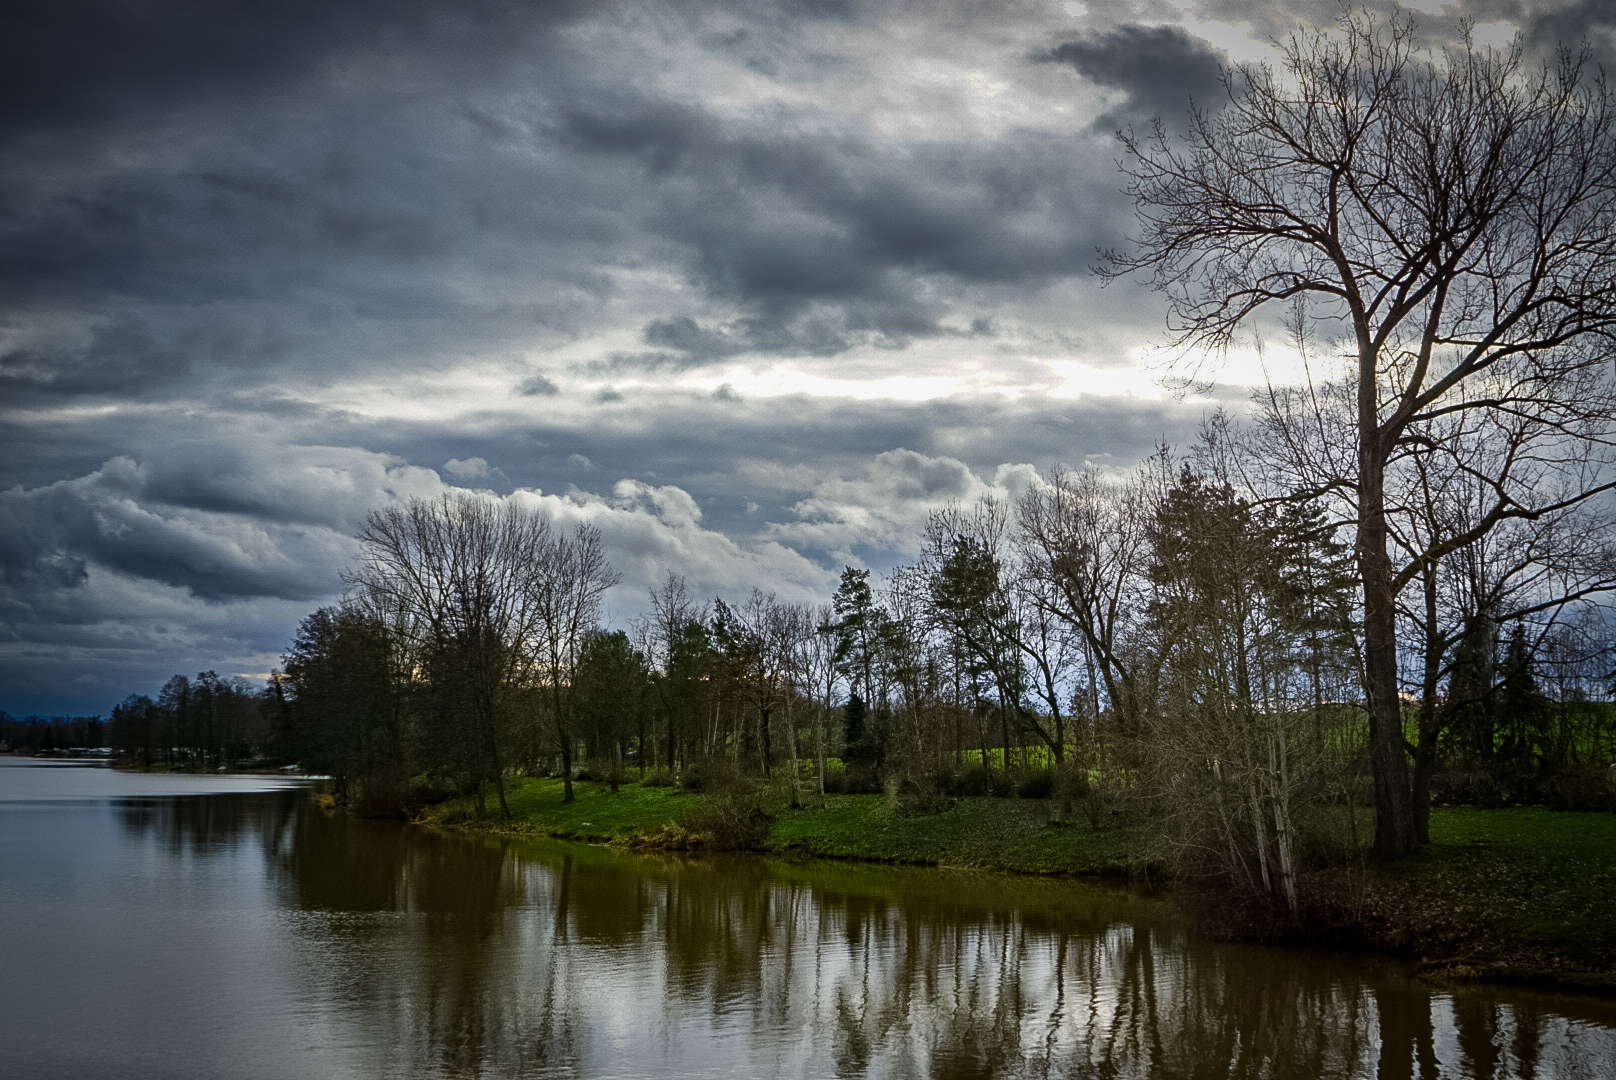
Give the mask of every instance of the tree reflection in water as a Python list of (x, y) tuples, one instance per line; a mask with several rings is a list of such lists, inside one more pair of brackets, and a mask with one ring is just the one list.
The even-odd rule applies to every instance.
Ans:
[(839, 865), (797, 866), (744, 858), (644, 857), (598, 848), (449, 836), (322, 815), (291, 796), (181, 800), (128, 805), (125, 829), (196, 854), (234, 843), (261, 843), (310, 1003), (338, 1037), (362, 1046), (374, 1074), (471, 1076), (755, 1074), (921, 1077), (1221, 1077), (1536, 1078), (1598, 1076), (1616, 1056), (1616, 1010), (1599, 1002), (1479, 989), (1442, 994), (1409, 979), (1395, 966), (1351, 957), (1212, 945), (1191, 939), (1163, 904), (1123, 892), (1047, 880)]

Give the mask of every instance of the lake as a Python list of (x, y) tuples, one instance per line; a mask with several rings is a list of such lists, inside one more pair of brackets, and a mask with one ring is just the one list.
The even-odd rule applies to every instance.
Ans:
[(278, 778), (142, 775), (0, 758), (0, 1077), (29, 1077), (953, 1077), (1590, 1078), (1616, 1075), (1616, 1002), (1494, 989), (1432, 990), (1388, 960), (1198, 942), (1162, 901), (1088, 884), (959, 872), (729, 858), (651, 857), (584, 845), (498, 841), (334, 817), (313, 807), (303, 783)]

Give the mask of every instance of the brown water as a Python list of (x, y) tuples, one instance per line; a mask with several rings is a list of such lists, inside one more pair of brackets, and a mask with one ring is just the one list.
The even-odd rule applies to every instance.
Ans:
[(326, 817), (298, 790), (241, 790), (285, 784), (228, 778), (125, 777), (102, 770), (38, 770), (0, 758), (0, 1077), (639, 1077), (730, 1076), (1013, 1077), (1616, 1077), (1616, 1007), (1602, 1001), (1490, 990), (1434, 992), (1385, 961), (1197, 943), (1163, 904), (1118, 891), (1036, 879), (839, 865), (806, 867), (749, 859), (646, 858), (583, 845), (506, 843)]

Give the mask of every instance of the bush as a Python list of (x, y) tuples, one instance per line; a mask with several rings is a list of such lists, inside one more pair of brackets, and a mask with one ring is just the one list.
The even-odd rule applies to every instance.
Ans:
[(738, 767), (728, 761), (706, 761), (687, 766), (680, 778), (681, 786), (692, 792), (707, 794), (749, 785), (750, 781)]
[(732, 786), (703, 794), (701, 804), (685, 818), (684, 825), (690, 832), (706, 839), (706, 846), (714, 850), (746, 850), (761, 847), (768, 837), (774, 820), (763, 808), (763, 793), (758, 785), (746, 782), (742, 785)]
[(957, 773), (949, 774), (941, 779), (940, 787), (946, 794), (963, 797), (978, 797), (988, 794), (988, 774), (981, 765), (972, 765)]
[(955, 774), (951, 774), (940, 781), (939, 787), (944, 794), (963, 797), (978, 797), (983, 796), (1010, 797), (1016, 793), (1016, 786), (1013, 778), (1003, 769), (989, 770), (980, 764), (974, 764)]
[(1054, 795), (1056, 786), (1056, 778), (1053, 770), (1048, 768), (1029, 770), (1023, 773), (1016, 788), (1017, 796), (1024, 799), (1048, 799)]
[(675, 786), (676, 781), (674, 776), (667, 768), (660, 768), (653, 771), (640, 780), (641, 787), (664, 788)]
[(1543, 804), (1549, 801), (1548, 785), (1523, 771), (1502, 767), (1473, 769), (1451, 768), (1438, 773), (1432, 777), (1431, 796), (1433, 804), (1471, 806), (1481, 809), (1499, 809), (1519, 805)]
[(1611, 784), (1605, 768), (1597, 765), (1565, 766), (1551, 783), (1552, 805), (1558, 810), (1583, 812), (1616, 810), (1616, 792), (1611, 791)]
[(885, 790), (881, 777), (873, 766), (865, 765), (852, 765), (845, 770), (844, 790), (848, 794), (883, 794)]
[(954, 803), (954, 799), (944, 794), (937, 777), (922, 776), (907, 778), (896, 785), (897, 812), (900, 817), (930, 816), (948, 810)]
[(456, 788), (444, 778), (428, 774), (415, 777), (411, 780), (407, 797), (407, 805), (409, 809), (417, 811), (424, 807), (443, 803), (459, 794)]

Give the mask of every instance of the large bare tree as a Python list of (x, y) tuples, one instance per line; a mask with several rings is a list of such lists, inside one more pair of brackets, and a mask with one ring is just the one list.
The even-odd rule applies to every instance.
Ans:
[[(1611, 347), (1616, 320), (1616, 101), (1584, 52), (1532, 68), (1517, 47), (1494, 51), (1468, 38), (1438, 54), (1420, 49), (1412, 21), (1348, 13), (1334, 32), (1299, 35), (1281, 46), (1282, 70), (1243, 64), (1225, 72), (1227, 102), (1216, 112), (1192, 110), (1189, 134), (1175, 140), (1159, 122), (1150, 134), (1123, 133), (1125, 189), (1135, 202), (1139, 231), (1129, 250), (1106, 253), (1103, 274), (1146, 274), (1169, 301), (1169, 326), (1181, 347), (1222, 348), (1266, 310), (1300, 304), (1301, 319), (1351, 359), (1353, 453), (1329, 486), (1352, 505), (1363, 597), (1362, 655), (1376, 811), (1376, 852), (1387, 858), (1418, 845), (1397, 679), (1397, 597), (1421, 563), (1467, 544), (1505, 520), (1538, 516), (1608, 488), (1609, 478), (1588, 467), (1585, 446), (1611, 442)], [(1574, 492), (1549, 503), (1506, 479), (1493, 485), (1491, 506), (1468, 527), (1398, 568), (1389, 549), (1387, 469), (1433, 422), (1463, 413), (1522, 416), (1556, 435), (1545, 443)]]
[(527, 585), (533, 598), (533, 634), (523, 642), (532, 670), (549, 697), (551, 729), (562, 762), (564, 802), (573, 802), (572, 765), (577, 742), (575, 718), (578, 697), (574, 676), (588, 640), (598, 628), (604, 594), (621, 580), (607, 561), (599, 531), (594, 526), (579, 524), (568, 534), (555, 535), (540, 553), (541, 559), (531, 567), (532, 579)]
[(359, 566), (347, 576), (356, 603), (379, 623), (393, 626), (412, 650), (412, 665), (428, 675), (445, 734), (444, 750), (463, 759), (480, 809), (486, 784), (493, 784), (506, 813), (503, 777), (509, 746), (510, 694), (531, 668), (531, 644), (539, 628), (536, 584), (555, 540), (547, 517), (463, 492), (372, 511), (358, 535), (363, 550)]
[(619, 580), (606, 561), (598, 531), (584, 524), (562, 534), (541, 511), (462, 492), (374, 511), (360, 531), (362, 562), (348, 577), (355, 599), (373, 617), (395, 628), (414, 648), (417, 666), (426, 673), (451, 729), (452, 749), (464, 757), (480, 809), (486, 784), (492, 784), (507, 815), (503, 776), (509, 757), (511, 719), (525, 697), (542, 688), (551, 731), (564, 765), (566, 799), (572, 798), (570, 774), (574, 744), (572, 674), (589, 635), (596, 629), (602, 594)]

